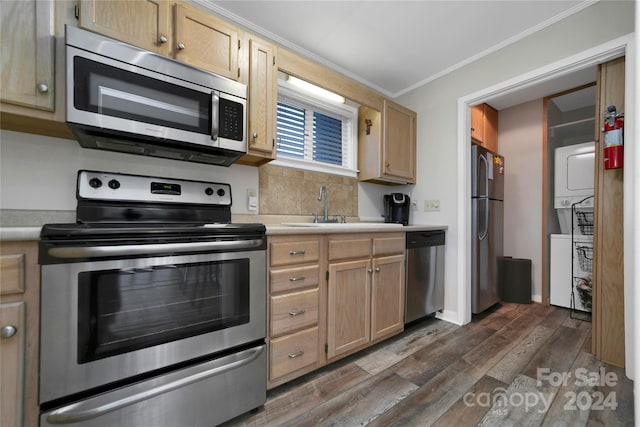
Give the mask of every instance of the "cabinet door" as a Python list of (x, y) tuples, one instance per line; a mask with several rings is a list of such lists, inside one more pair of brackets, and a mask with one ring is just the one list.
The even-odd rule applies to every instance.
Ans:
[(372, 316), (371, 333), (371, 337), (372, 341), (392, 334), (403, 330), (404, 324), (404, 256), (402, 255), (387, 257), (373, 259), (373, 273), (371, 297)]
[(471, 107), (471, 137), (482, 144), (483, 143), (484, 125), (484, 117), (483, 104), (482, 104)]
[(494, 109), (485, 103), (484, 108), (484, 146), (491, 151), (497, 153), (498, 151), (498, 111)]
[(384, 130), (382, 168), (384, 177), (399, 179), (408, 182), (415, 183), (415, 164), (416, 160), (415, 156), (416, 144), (416, 113), (398, 104), (388, 100), (384, 100), (384, 115), (383, 122)]
[(202, 69), (208, 70), (234, 80), (238, 79), (239, 34), (236, 28), (217, 18), (203, 11), (178, 3), (175, 10), (175, 39), (174, 54), (176, 59), (180, 61)]
[(14, 0), (3, 1), (0, 8), (2, 49), (0, 50), (1, 62), (1, 76), (0, 99), (5, 102), (52, 111), (54, 107), (54, 67), (53, 0)]
[(0, 326), (3, 330), (3, 335), (8, 334), (0, 339), (0, 353), (1, 357), (0, 370), (2, 381), (2, 387), (0, 387), (0, 425), (8, 427), (17, 427), (23, 425), (23, 413), (24, 407), (23, 403), (24, 387), (24, 324), (24, 302), (17, 303), (0, 305)]
[(328, 299), (327, 311), (328, 315), (327, 329), (327, 355), (328, 359), (362, 346), (370, 341), (370, 260), (365, 260), (329, 264)]
[(266, 43), (252, 38), (249, 43), (250, 47), (249, 78), (249, 112), (248, 149), (250, 154), (255, 154), (268, 159), (275, 159), (275, 143), (277, 100), (277, 82), (275, 46)]
[(170, 54), (170, 42), (171, 32), (170, 11), (171, 3), (165, 0), (112, 1), (94, 0), (79, 0), (79, 26), (135, 46), (167, 56)]

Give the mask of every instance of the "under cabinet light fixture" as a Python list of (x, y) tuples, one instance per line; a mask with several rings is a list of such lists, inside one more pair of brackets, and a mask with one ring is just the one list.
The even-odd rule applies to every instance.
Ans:
[(346, 101), (344, 97), (335, 93), (322, 88), (312, 84), (308, 82), (297, 78), (293, 76), (287, 75), (287, 81), (293, 85), (307, 92), (338, 104), (344, 104)]

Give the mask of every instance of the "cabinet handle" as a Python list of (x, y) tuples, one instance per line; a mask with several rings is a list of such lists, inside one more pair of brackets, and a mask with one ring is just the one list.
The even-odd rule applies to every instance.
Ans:
[(44, 83), (39, 83), (37, 86), (38, 91), (41, 93), (47, 93), (48, 91), (48, 85)]
[(301, 309), (296, 311), (291, 311), (290, 310), (289, 315), (293, 317), (296, 316), (303, 314), (305, 314), (306, 310), (305, 309)]
[(289, 278), (289, 281), (293, 282), (298, 281), (305, 280), (306, 278), (306, 276), (299, 276), (297, 277), (293, 277)]
[(368, 269), (367, 270), (368, 273), (372, 273), (374, 271), (370, 268)]
[(296, 351), (298, 352), (288, 354), (288, 357), (293, 359), (301, 356), (305, 353), (304, 352), (303, 350)]
[(307, 252), (304, 250), (293, 250), (289, 252), (291, 256), (292, 255), (303, 255)]
[(159, 38), (159, 42), (162, 44), (163, 44), (167, 43), (168, 39), (163, 35), (162, 34)]
[(379, 267), (376, 267), (375, 270), (376, 273), (379, 273), (381, 271)]
[(8, 325), (10, 326), (5, 326), (0, 329), (0, 335), (2, 339), (7, 339), (12, 337), (16, 335), (17, 331), (16, 327), (12, 325)]
[(258, 137), (258, 133), (254, 132), (252, 135), (253, 140), (254, 139), (257, 139)]
[(386, 168), (389, 168), (390, 167), (390, 163), (388, 161), (385, 165)]
[(179, 50), (184, 50), (185, 48), (185, 46), (181, 41), (177, 46)]

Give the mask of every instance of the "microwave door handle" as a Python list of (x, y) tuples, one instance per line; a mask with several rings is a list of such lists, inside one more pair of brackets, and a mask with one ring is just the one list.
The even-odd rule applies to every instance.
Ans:
[(217, 141), (219, 133), (219, 108), (220, 100), (219, 96), (216, 91), (213, 91), (211, 95), (211, 138), (213, 141)]

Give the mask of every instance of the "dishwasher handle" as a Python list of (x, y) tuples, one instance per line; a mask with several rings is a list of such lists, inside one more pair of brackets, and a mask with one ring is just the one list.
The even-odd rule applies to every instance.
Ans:
[(426, 231), (408, 232), (406, 235), (406, 249), (437, 246), (445, 246), (445, 231), (441, 230), (435, 231)]

